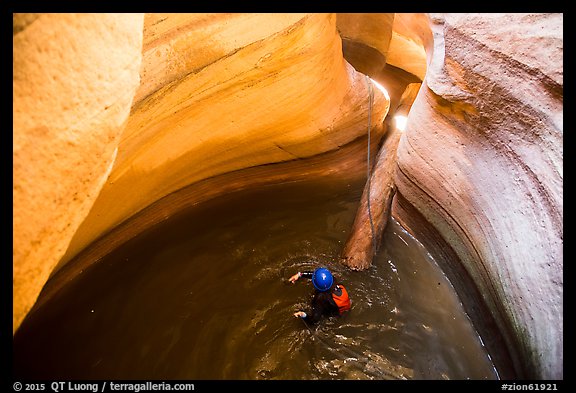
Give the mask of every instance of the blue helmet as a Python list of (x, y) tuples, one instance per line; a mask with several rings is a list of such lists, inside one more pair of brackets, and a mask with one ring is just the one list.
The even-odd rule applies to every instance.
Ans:
[(330, 289), (333, 283), (333, 276), (327, 268), (318, 268), (313, 272), (312, 282), (315, 288), (320, 292), (324, 292)]

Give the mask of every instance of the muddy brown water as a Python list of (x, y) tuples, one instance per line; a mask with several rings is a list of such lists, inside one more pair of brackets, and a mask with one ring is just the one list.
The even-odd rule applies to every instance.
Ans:
[[(184, 211), (126, 243), (82, 273), (45, 304), (27, 317), (14, 337), (14, 378), (46, 379), (498, 379), (497, 371), (450, 283), (429, 253), (393, 219), (388, 224), (372, 268), (362, 272), (351, 272), (338, 263), (338, 256), (349, 233), (364, 183), (325, 181), (287, 183), (223, 196)], [(321, 265), (331, 268), (337, 280), (345, 284), (353, 301), (351, 311), (342, 317), (326, 319), (312, 329), (291, 314), (300, 309), (306, 310), (313, 290), (310, 280), (301, 280), (292, 285), (286, 280), (298, 270), (311, 270)]]

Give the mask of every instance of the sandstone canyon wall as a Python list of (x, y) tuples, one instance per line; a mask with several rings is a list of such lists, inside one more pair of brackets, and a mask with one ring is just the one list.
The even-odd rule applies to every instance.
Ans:
[[(396, 215), (430, 245), (443, 239), (463, 268), (452, 266), (459, 282), (471, 279), (477, 287), (508, 346), (519, 349), (520, 359), (513, 359), (523, 374), (529, 378), (563, 379), (563, 59), (562, 14), (447, 14), (431, 16), (434, 43), (424, 84), (410, 112), (407, 130), (400, 142), (398, 155)], [(418, 214), (433, 228), (420, 226), (415, 218)], [(412, 207), (417, 214), (409, 214)]]
[[(62, 264), (101, 235), (156, 201), (188, 185), (229, 173), (273, 163), (301, 160), (340, 148), (365, 135), (367, 122), (368, 88), (363, 75), (355, 71), (342, 57), (341, 41), (336, 30), (336, 16), (328, 14), (307, 14), (163, 15), (156, 14), (145, 17), (142, 82), (127, 125), (120, 143), (116, 163), (90, 213), (73, 238)], [(379, 92), (375, 92), (373, 125), (378, 126), (387, 113), (389, 101)], [(375, 130), (375, 145), (384, 130), (380, 127)], [(223, 188), (225, 184), (212, 183), (212, 188)]]
[[(14, 277), (14, 331), (18, 327), (51, 274), (53, 284), (70, 267), (68, 278), (82, 271), (68, 262), (98, 243), (114, 246), (114, 231), (123, 230), (126, 239), (169, 215), (169, 204), (196, 203), (219, 194), (264, 183), (335, 173), (363, 175), (365, 171), (368, 88), (365, 77), (343, 59), (341, 33), (351, 62), (390, 89), (390, 101), (376, 89), (372, 116), (374, 156), (386, 129), (381, 124), (389, 109), (395, 110), (408, 83), (423, 82), (398, 147), (393, 215), (429, 247), (444, 264), (480, 331), (501, 330), (503, 339), (483, 336), (490, 348), (500, 345), (519, 350), (511, 359), (518, 374), (543, 379), (563, 377), (562, 133), (563, 98), (562, 15), (488, 14), (473, 15), (375, 14), (366, 26), (354, 20), (355, 14), (213, 14), (81, 15), (36, 14), (14, 16)], [(84, 259), (92, 264), (98, 257), (95, 252)], [(138, 226), (126, 220), (142, 216)], [(185, 197), (178, 196), (181, 189), (191, 190)], [(378, 33), (365, 30), (374, 25)], [(373, 62), (362, 59), (367, 52)]]
[(141, 58), (143, 14), (120, 15), (100, 14), (14, 14), (13, 19), (13, 330), (17, 328), (32, 306), (50, 274), (67, 249), (71, 238), (87, 215), (114, 164), (120, 135), (129, 114), (134, 94), (139, 84), (139, 69)]
[[(90, 78), (76, 81), (74, 87), (85, 95), (102, 94), (110, 89), (127, 98), (123, 121), (134, 96), (129, 117), (122, 133), (117, 127), (112, 137), (104, 126), (85, 135), (73, 135), (78, 151), (54, 152), (48, 142), (62, 139), (74, 124), (66, 123), (46, 136), (46, 151), (51, 155), (89, 157), (99, 162), (82, 178), (76, 173), (86, 167), (67, 160), (40, 161), (31, 155), (25, 157), (15, 141), (14, 156), (16, 167), (32, 168), (40, 173), (35, 183), (45, 185), (46, 194), (68, 182), (73, 184), (92, 181), (90, 198), (79, 195), (83, 210), (71, 203), (77, 190), (71, 187), (70, 198), (55, 199), (53, 205), (32, 206), (27, 199), (15, 193), (14, 216), (51, 247), (58, 245), (60, 250), (35, 248), (35, 257), (14, 255), (14, 293), (26, 292), (24, 307), (15, 299), (14, 330), (36, 299), (49, 274), (57, 272), (81, 251), (148, 207), (155, 205), (154, 219), (147, 218), (141, 226), (131, 225), (123, 240), (159, 220), (167, 218), (167, 211), (155, 203), (188, 186), (196, 184), (199, 191), (188, 194), (188, 204), (264, 181), (290, 180), (316, 171), (316, 176), (327, 171), (350, 170), (341, 165), (350, 161), (363, 172), (365, 143), (351, 143), (365, 137), (367, 124), (368, 86), (364, 76), (356, 71), (344, 60), (334, 14), (146, 14), (143, 25), (126, 23), (123, 28), (141, 40), (128, 41), (136, 47), (105, 51), (80, 34), (75, 37), (87, 48), (98, 53), (86, 57), (87, 66), (65, 57), (77, 55), (67, 45), (66, 35), (58, 35), (68, 21), (65, 16), (39, 17), (38, 21), (14, 35), (15, 68), (22, 74), (13, 81), (31, 86), (30, 72), (38, 63), (28, 52), (44, 53), (48, 38), (43, 38), (50, 22), (50, 44), (63, 54), (45, 53), (56, 60), (42, 65), (44, 72), (65, 73), (86, 68), (115, 75), (139, 67), (140, 85), (134, 90), (139, 75), (124, 75), (125, 81), (107, 81), (105, 85), (93, 85)], [(33, 215), (46, 208), (53, 212), (63, 212), (62, 226), (73, 223), (66, 232), (37, 228), (23, 212)], [(376, 90), (373, 105), (373, 148), (385, 132), (381, 124), (390, 103), (383, 94)], [(59, 101), (74, 100), (74, 95), (59, 95), (59, 84), (49, 78), (45, 91), (28, 88), (29, 101), (48, 100), (56, 95)], [(22, 139), (37, 143), (33, 128), (14, 123), (15, 140)], [(94, 133), (105, 132), (109, 152), (117, 152), (115, 160), (98, 152)], [(104, 24), (97, 28), (79, 20), (74, 21), (86, 36), (114, 28)], [(15, 115), (33, 110), (22, 103), (21, 94), (15, 94)], [(15, 238), (30, 247), (37, 238), (25, 236), (15, 224)], [(62, 108), (52, 107), (37, 115), (39, 122), (50, 115), (59, 116)], [(83, 270), (77, 266), (58, 283), (62, 284)], [(101, 16), (128, 22), (138, 16)], [(248, 176), (241, 169), (270, 168)], [(283, 162), (293, 164), (274, 171), (270, 164)], [(110, 31), (106, 38), (112, 41), (125, 41)], [(354, 144), (353, 155), (338, 154)], [(15, 169), (14, 179), (26, 179), (25, 174)], [(325, 154), (333, 151), (338, 156), (327, 161)], [(64, 166), (66, 173), (55, 172), (53, 167)], [(130, 57), (130, 68), (119, 62)], [(85, 116), (91, 120), (95, 114), (86, 112)]]

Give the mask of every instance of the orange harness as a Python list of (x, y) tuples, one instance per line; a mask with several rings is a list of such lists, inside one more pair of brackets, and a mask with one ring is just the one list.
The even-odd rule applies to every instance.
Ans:
[(351, 304), (347, 291), (343, 285), (336, 285), (335, 291), (331, 293), (334, 300), (339, 309), (340, 315), (346, 311), (350, 310)]

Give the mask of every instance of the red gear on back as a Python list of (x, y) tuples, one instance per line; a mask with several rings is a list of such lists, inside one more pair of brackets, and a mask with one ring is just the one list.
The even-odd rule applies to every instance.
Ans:
[(335, 290), (337, 290), (337, 292), (341, 292), (338, 296), (336, 293), (332, 292), (332, 296), (335, 302), (339, 309), (339, 313), (342, 314), (346, 311), (350, 310), (351, 304), (347, 291), (344, 286), (340, 284), (336, 286)]

